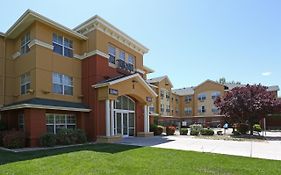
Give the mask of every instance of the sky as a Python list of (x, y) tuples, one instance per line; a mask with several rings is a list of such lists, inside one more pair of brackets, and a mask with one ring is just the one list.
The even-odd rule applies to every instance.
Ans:
[(46, 1), (32, 0), (27, 1), (17, 0), (5, 1), (5, 8), (1, 7), (0, 31), (5, 33), (12, 24), (28, 9), (33, 10), (69, 28), (73, 28), (93, 16), (97, 14), (148, 48), (149, 52), (144, 55), (144, 64), (156, 71), (148, 76), (151, 78), (164, 75), (168, 75), (173, 84), (174, 88), (179, 88), (191, 86), (195, 86), (208, 79), (217, 80), (221, 77), (225, 77), (227, 81), (239, 81), (243, 83), (270, 85), (281, 85), (281, 0), (275, 0), (163, 0), (101, 0), (97, 1), (91, 0), (82, 0), (76, 1), (66, 0), (50, 0)]

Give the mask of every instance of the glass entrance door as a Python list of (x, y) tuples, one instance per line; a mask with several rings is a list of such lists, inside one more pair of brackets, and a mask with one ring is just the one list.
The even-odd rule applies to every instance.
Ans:
[(114, 120), (115, 118), (114, 127), (114, 133), (118, 135), (121, 135), (125, 137), (130, 136), (134, 136), (134, 113), (122, 112), (116, 112), (115, 115)]

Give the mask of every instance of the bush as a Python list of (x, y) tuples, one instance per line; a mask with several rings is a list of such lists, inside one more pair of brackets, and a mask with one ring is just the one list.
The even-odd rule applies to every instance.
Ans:
[(211, 129), (204, 129), (206, 128), (203, 129), (200, 131), (201, 135), (208, 135), (209, 136), (214, 135), (214, 131)]
[(41, 136), (40, 141), (41, 146), (50, 147), (52, 147), (56, 145), (56, 135), (51, 133), (46, 133), (48, 134), (43, 134), (45, 135)]
[(249, 130), (249, 125), (244, 123), (240, 123), (238, 124), (237, 125), (237, 131), (242, 134), (247, 134), (247, 133)]
[(57, 144), (61, 145), (65, 145), (81, 143), (85, 143), (87, 141), (86, 137), (85, 132), (79, 129), (61, 129), (58, 133), (56, 137), (57, 139)]
[(261, 126), (259, 124), (255, 124), (254, 126), (253, 124), (253, 131), (260, 132), (262, 131)]
[(188, 133), (188, 128), (181, 128), (180, 131), (180, 135), (187, 135)]
[(201, 124), (192, 124), (194, 125), (190, 125), (190, 127), (191, 131), (195, 130), (200, 132), (201, 129), (202, 131), (203, 127)]
[(199, 131), (197, 130), (191, 130), (190, 133), (190, 135), (194, 136), (198, 136), (199, 135)]
[(154, 132), (155, 137), (157, 135), (161, 135), (163, 132), (164, 128), (162, 126), (158, 125), (154, 125), (156, 124), (150, 126), (150, 132)]
[(166, 134), (169, 135), (174, 135), (176, 128), (177, 127), (171, 126), (167, 126), (166, 129)]
[(18, 131), (8, 131), (4, 132), (4, 133), (2, 137), (3, 146), (7, 148), (21, 148), (25, 146), (25, 136), (24, 132)]
[(236, 136), (241, 135), (241, 133), (237, 131), (233, 131), (233, 135)]

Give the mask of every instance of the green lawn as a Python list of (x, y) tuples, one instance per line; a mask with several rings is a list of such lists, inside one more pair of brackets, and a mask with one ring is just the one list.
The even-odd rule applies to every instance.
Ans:
[(156, 148), (130, 146), (114, 144), (98, 144), (94, 145), (88, 145), (54, 150), (18, 153), (13, 153), (4, 151), (0, 151), (0, 175), (11, 174), (44, 174), (48, 175), (61, 174), (69, 175), (70, 174), (128, 174), (132, 175), (139, 174), (143, 175), (154, 174), (167, 174), (171, 175), (186, 174), (256, 174), (281, 175), (281, 161), (277, 161), (249, 158), (234, 156), (230, 156), (215, 154), (172, 150)]

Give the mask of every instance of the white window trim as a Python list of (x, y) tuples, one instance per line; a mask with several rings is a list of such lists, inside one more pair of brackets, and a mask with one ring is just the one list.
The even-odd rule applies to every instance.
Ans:
[[(54, 84), (58, 85), (62, 85), (62, 93), (58, 93), (53, 91), (53, 93), (63, 95), (73, 96), (74, 92), (73, 77), (62, 74), (55, 72), (53, 72), (52, 77), (52, 82), (53, 86)], [(55, 84), (53, 75), (56, 74), (62, 75), (62, 83), (58, 83), (56, 82)], [(72, 85), (70, 85), (64, 84), (64, 78), (67, 77), (68, 77), (72, 79)], [(67, 94), (65, 94), (65, 86), (72, 87), (72, 93), (71, 95)]]
[[(70, 56), (66, 56), (64, 52), (64, 48), (66, 48), (72, 50), (72, 58), (74, 55), (73, 49), (74, 51), (73, 47), (71, 49), (71, 47), (68, 47), (64, 45), (65, 41), (65, 39), (66, 39), (72, 42), (72, 46), (74, 46), (73, 45), (73, 41), (69, 39), (64, 37), (63, 35), (59, 35), (55, 33), (53, 33), (57, 35), (57, 37), (60, 36), (62, 36), (62, 44), (59, 43), (53, 40), (55, 39), (53, 38), (52, 42), (54, 45), (54, 43), (60, 46), (62, 46), (62, 56), (68, 57)], [(60, 54), (60, 53), (55, 52), (55, 53)]]
[[(20, 51), (21, 55), (28, 53), (28, 51), (23, 53), (21, 52), (22, 48), (26, 47), (27, 46), (29, 48), (28, 44), (31, 42), (30, 35), (30, 34), (28, 31), (21, 39), (21, 44)], [(23, 45), (22, 43), (22, 38), (24, 41)], [(27, 36), (29, 36), (28, 40), (27, 41)]]
[[(68, 125), (75, 126), (76, 129), (77, 125), (77, 119), (75, 115), (73, 114), (60, 114), (46, 113), (46, 121), (48, 121), (47, 119), (48, 115), (53, 115), (54, 119), (54, 123), (46, 123), (46, 126), (53, 126), (53, 133), (56, 134), (57, 134), (56, 131), (56, 126), (59, 125), (63, 125), (63, 124), (59, 123), (61, 124), (57, 124), (56, 121), (56, 116), (61, 115), (65, 116), (64, 117), (65, 123), (64, 123), (64, 128), (65, 126), (66, 130)], [(68, 124), (67, 119), (70, 115), (71, 117), (74, 116), (75, 118), (75, 124), (71, 123), (69, 123)]]
[[(29, 72), (27, 73), (26, 73), (20, 76), (20, 94), (23, 95), (27, 94), (28, 88), (27, 90), (27, 86), (29, 83), (31, 87), (31, 76)], [(22, 86), (24, 86), (24, 93), (22, 93)], [(24, 80), (25, 80), (23, 83), (22, 80), (22, 76), (24, 76)], [(30, 77), (28, 79), (30, 80), (26, 81), (27, 80), (27, 77)]]

